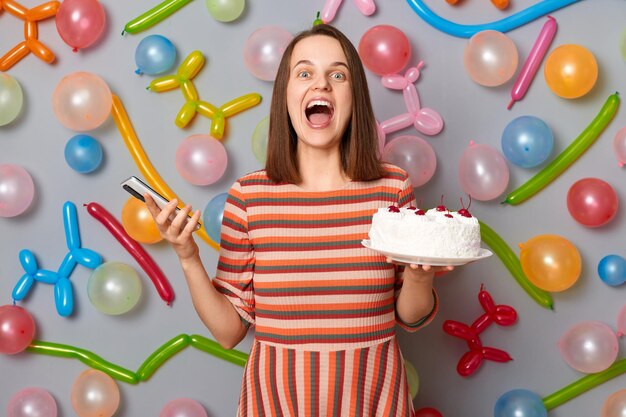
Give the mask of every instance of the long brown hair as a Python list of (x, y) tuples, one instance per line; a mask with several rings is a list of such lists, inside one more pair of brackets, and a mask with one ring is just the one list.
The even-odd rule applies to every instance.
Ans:
[(326, 36), (336, 39), (340, 44), (346, 57), (351, 76), (353, 105), (352, 116), (341, 139), (340, 152), (342, 167), (345, 173), (351, 180), (363, 181), (381, 178), (385, 172), (378, 155), (378, 133), (370, 98), (365, 72), (357, 51), (351, 42), (342, 32), (330, 25), (320, 24), (298, 34), (288, 45), (281, 59), (274, 85), (270, 111), (270, 117), (266, 164), (265, 168), (269, 179), (279, 183), (284, 182), (298, 184), (302, 179), (298, 169), (297, 152), (297, 135), (291, 123), (287, 107), (286, 94), (290, 73), (290, 63), (293, 50), (296, 44), (303, 39), (318, 35)]

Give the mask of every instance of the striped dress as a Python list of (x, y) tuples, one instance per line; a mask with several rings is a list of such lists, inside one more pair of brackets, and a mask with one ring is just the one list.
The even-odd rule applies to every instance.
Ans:
[(395, 315), (394, 301), (401, 284), (396, 267), (386, 263), (384, 257), (362, 246), (361, 241), (367, 238), (372, 215), (379, 208), (391, 205), (406, 206), (414, 204), (413, 191), (407, 174), (397, 167), (385, 165), (387, 173), (382, 179), (366, 182), (350, 182), (343, 189), (326, 192), (310, 192), (291, 184), (276, 184), (269, 180), (264, 171), (248, 174), (236, 182), (229, 192), (224, 211), (221, 239), (221, 249), (214, 286), (229, 298), (244, 322), (255, 326), (255, 338), (244, 374), (237, 416), (308, 416), (382, 417), (413, 416), (413, 409), (401, 353), (395, 335), (395, 323), (412, 332), (431, 321), (437, 309), (436, 295), (434, 311), (415, 324), (402, 323)]

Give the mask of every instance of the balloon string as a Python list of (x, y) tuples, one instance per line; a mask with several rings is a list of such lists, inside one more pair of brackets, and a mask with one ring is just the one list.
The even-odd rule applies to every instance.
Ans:
[(136, 372), (127, 369), (106, 360), (94, 353), (78, 347), (44, 341), (34, 340), (26, 350), (33, 353), (76, 359), (90, 367), (101, 371), (118, 380), (131, 384), (136, 384), (141, 381), (146, 381), (160, 366), (177, 353), (190, 346), (232, 363), (239, 366), (244, 367), (249, 356), (245, 353), (234, 349), (228, 350), (223, 348), (218, 343), (203, 336), (195, 334), (191, 335), (181, 334), (171, 339), (149, 355)]

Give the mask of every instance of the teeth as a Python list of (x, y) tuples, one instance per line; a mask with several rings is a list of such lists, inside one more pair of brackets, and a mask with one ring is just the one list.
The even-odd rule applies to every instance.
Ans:
[(309, 109), (313, 107), (318, 105), (320, 106), (324, 106), (328, 107), (332, 109), (332, 106), (330, 102), (323, 100), (314, 100), (307, 104), (307, 109)]

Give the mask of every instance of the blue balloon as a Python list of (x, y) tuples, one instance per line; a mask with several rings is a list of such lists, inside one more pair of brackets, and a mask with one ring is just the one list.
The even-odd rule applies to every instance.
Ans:
[(597, 270), (599, 276), (604, 283), (610, 286), (618, 286), (626, 282), (626, 261), (622, 256), (611, 254), (602, 258), (598, 264)]
[(160, 74), (169, 70), (173, 67), (175, 62), (177, 53), (175, 47), (170, 40), (160, 35), (150, 35), (141, 40), (136, 49), (135, 54), (135, 60), (137, 67), (136, 73), (140, 74), (144, 73), (150, 75)]
[(64, 277), (60, 277), (56, 283), (54, 289), (55, 307), (56, 305), (57, 313), (61, 316), (66, 317), (72, 314), (74, 306), (73, 295), (73, 291), (71, 282), (68, 278)]
[(518, 166), (525, 168), (530, 168), (535, 167), (545, 162), (552, 153), (554, 142), (553, 134), (549, 126), (542, 120), (533, 116), (521, 116), (510, 122), (503, 131), (501, 142), (503, 153), (510, 162)]
[(81, 134), (73, 137), (67, 142), (65, 149), (65, 159), (67, 163), (71, 168), (80, 173), (88, 173), (97, 169), (101, 164), (103, 156), (103, 151), (99, 142), (91, 136)]
[(219, 245), (221, 237), (221, 226), (225, 204), (228, 194), (226, 193), (221, 193), (212, 198), (207, 205), (203, 213), (203, 218), (204, 226), (210, 238)]
[(507, 392), (498, 399), (494, 407), (494, 417), (547, 417), (548, 413), (540, 396), (531, 391), (523, 389), (516, 389)]

